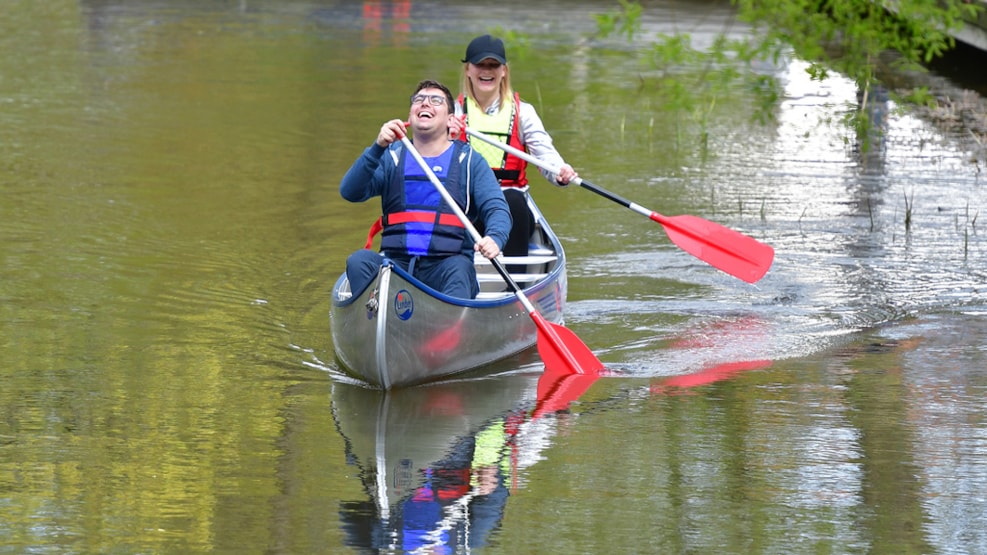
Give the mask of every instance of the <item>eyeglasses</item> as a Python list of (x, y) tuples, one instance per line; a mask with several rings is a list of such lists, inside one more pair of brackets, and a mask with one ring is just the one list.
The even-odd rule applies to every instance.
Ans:
[(411, 97), (411, 105), (418, 105), (427, 102), (431, 106), (440, 106), (444, 104), (446, 100), (446, 98), (440, 95), (427, 95), (419, 94)]

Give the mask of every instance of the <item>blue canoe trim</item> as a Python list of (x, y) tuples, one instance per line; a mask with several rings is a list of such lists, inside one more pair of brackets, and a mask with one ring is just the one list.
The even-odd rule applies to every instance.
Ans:
[[(513, 294), (497, 299), (485, 299), (481, 300), (453, 297), (435, 290), (409, 274), (401, 268), (391, 259), (384, 257), (382, 265), (386, 264), (392, 266), (392, 271), (426, 294), (444, 302), (457, 306), (479, 308), (501, 306), (517, 302), (517, 296)], [(339, 301), (336, 293), (342, 285), (346, 277), (344, 272), (338, 279), (334, 287), (333, 303), (341, 307), (347, 306), (357, 301), (362, 296), (363, 291), (355, 292), (347, 299)], [(560, 265), (552, 271), (552, 277), (544, 280), (531, 288), (523, 290), (526, 295), (530, 296), (540, 291), (546, 287), (554, 285), (557, 280), (557, 275), (562, 269)]]

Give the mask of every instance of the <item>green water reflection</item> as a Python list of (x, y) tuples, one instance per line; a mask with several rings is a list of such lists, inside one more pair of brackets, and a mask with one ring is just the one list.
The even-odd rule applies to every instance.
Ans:
[[(595, 44), (572, 35), (592, 27), (593, 3), (486, 6), (390, 2), (17, 2), (0, 19), (0, 347), (0, 553), (278, 553), (401, 552), (400, 532), (376, 505), (378, 393), (354, 389), (337, 370), (328, 331), (328, 292), (348, 253), (362, 244), (376, 207), (342, 203), (336, 189), (340, 176), (387, 119), (406, 114), (406, 89), (426, 75), (454, 84), (464, 43), (489, 27), (516, 25), (518, 10), (529, 10), (534, 45), (514, 62), (518, 87), (537, 107), (564, 154), (586, 177), (667, 214), (698, 213), (775, 245), (779, 254), (772, 272), (756, 288), (737, 283), (672, 247), (659, 226), (584, 191), (533, 185), (538, 204), (563, 237), (571, 261), (569, 326), (614, 369), (563, 412), (535, 417), (539, 367), (530, 355), (498, 367), (499, 375), (411, 394), (410, 406), (434, 409), (401, 435), (435, 469), (451, 448), (508, 419), (514, 428), (497, 452), (507, 500), (490, 516), (495, 527), (474, 550), (489, 553), (911, 553), (984, 551), (983, 494), (987, 479), (984, 409), (983, 238), (962, 214), (984, 208), (984, 193), (965, 153), (918, 121), (896, 119), (880, 170), (860, 165), (839, 134), (807, 124), (838, 89), (785, 101), (776, 128), (750, 128), (744, 93), (722, 100), (711, 130), (712, 151), (696, 149), (688, 118), (654, 109), (627, 46)], [(648, 28), (679, 21), (700, 32), (730, 13), (724, 5), (658, 3)], [(462, 496), (442, 509), (457, 530), (481, 509), (478, 499)], [(902, 182), (918, 193), (917, 226), (906, 236), (901, 227)], [(393, 10), (377, 20), (374, 6)], [(471, 540), (454, 537), (463, 552)]]

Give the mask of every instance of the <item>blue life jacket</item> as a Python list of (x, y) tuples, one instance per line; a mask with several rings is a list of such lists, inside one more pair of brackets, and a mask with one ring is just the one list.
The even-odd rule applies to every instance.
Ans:
[[(412, 256), (446, 256), (463, 252), (466, 235), (465, 226), (446, 204), (423, 170), (410, 153), (403, 150), (392, 183), (382, 198), (383, 226), (381, 248), (384, 252)], [(442, 184), (461, 208), (465, 211), (467, 195), (466, 186), (460, 179), (460, 153), (463, 144), (457, 141), (439, 157), (425, 158)]]

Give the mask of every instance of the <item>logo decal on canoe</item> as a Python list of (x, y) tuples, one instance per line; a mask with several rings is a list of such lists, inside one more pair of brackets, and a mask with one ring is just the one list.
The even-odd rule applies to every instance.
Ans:
[(411, 294), (406, 290), (399, 290), (395, 296), (394, 303), (394, 307), (395, 313), (399, 319), (404, 320), (410, 319), (414, 310), (414, 304)]

